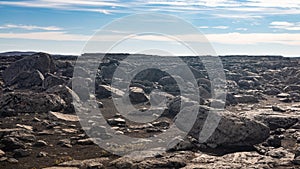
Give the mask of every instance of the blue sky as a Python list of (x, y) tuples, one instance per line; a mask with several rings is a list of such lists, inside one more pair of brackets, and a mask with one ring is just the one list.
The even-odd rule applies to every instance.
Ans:
[[(70, 54), (80, 54), (87, 40), (100, 28), (114, 20), (126, 16), (137, 13), (146, 12), (155, 12), (174, 15), (179, 17), (191, 23), (205, 35), (219, 55), (239, 54), (260, 55), (271, 55), (300, 56), (300, 1), (296, 0), (183, 0), (134, 0), (130, 1), (118, 0), (69, 0), (65, 1), (59, 0), (0, 0), (0, 51), (42, 51), (51, 53)], [(176, 51), (178, 54), (189, 55), (183, 51)], [(127, 46), (128, 51), (124, 47), (123, 52), (130, 52), (130, 47)], [(147, 39), (153, 43), (158, 39)]]

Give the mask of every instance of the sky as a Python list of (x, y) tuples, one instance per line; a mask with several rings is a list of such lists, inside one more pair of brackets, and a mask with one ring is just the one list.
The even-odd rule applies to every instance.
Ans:
[[(39, 51), (57, 54), (81, 54), (88, 40), (100, 29), (113, 21), (133, 14), (149, 12), (156, 13), (169, 14), (180, 18), (190, 23), (206, 37), (218, 55), (269, 55), (300, 56), (300, 0), (131, 0), (127, 1), (121, 0), (21, 0), (0, 0), (0, 52), (13, 51)], [(148, 41), (142, 45), (152, 44), (151, 48), (158, 46), (163, 46), (174, 49), (173, 52), (179, 55), (191, 55), (187, 51), (177, 47), (172, 47), (170, 42), (160, 38), (147, 36), (149, 38), (139, 38)], [(113, 52), (136, 52), (132, 46), (133, 42), (129, 42)], [(135, 38), (135, 44), (142, 44), (136, 40)], [(192, 37), (191, 35), (183, 35), (181, 36)], [(196, 38), (190, 38), (191, 42)]]

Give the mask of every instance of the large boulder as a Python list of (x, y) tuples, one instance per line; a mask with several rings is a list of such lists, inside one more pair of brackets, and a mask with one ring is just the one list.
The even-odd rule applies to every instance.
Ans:
[(36, 70), (35, 70), (31, 72), (22, 72), (17, 75), (8, 83), (7, 82), (7, 86), (10, 86), (14, 88), (15, 89), (32, 89), (36, 87), (42, 87), (42, 84), (44, 80), (44, 76), (42, 75), (40, 71)]
[(6, 93), (1, 97), (0, 102), (0, 116), (10, 116), (15, 115), (19, 113), (44, 113), (50, 111), (59, 111), (65, 108), (65, 103), (63, 99), (62, 99), (58, 96), (54, 94), (37, 93), (29, 92), (9, 92), (11, 93)]
[(137, 80), (142, 80), (142, 81), (146, 80), (152, 82), (158, 82), (161, 78), (166, 76), (168, 75), (167, 73), (162, 71), (158, 69), (154, 69), (152, 68), (150, 69), (146, 69), (140, 72), (136, 75), (134, 79)]
[(100, 85), (96, 86), (96, 92), (95, 90), (96, 96), (96, 97), (100, 99), (104, 98), (108, 98), (113, 95), (113, 96), (122, 97), (125, 93), (122, 91), (116, 88), (106, 85)]
[[(80, 100), (78, 95), (71, 89), (67, 86), (63, 85), (57, 85), (52, 87), (47, 90), (46, 89), (46, 93), (50, 94), (54, 94), (59, 96), (65, 101), (66, 105), (65, 109), (64, 110), (65, 113), (74, 113), (75, 111), (75, 107), (74, 109), (73, 102), (79, 103)], [(74, 102), (73, 101), (74, 99)]]
[[(213, 132), (211, 136), (203, 143), (213, 148), (220, 147), (245, 147), (252, 146), (256, 144), (260, 143), (266, 140), (269, 136), (270, 129), (265, 125), (257, 121), (243, 117), (237, 116), (233, 113), (228, 111), (209, 111), (209, 107), (200, 106), (198, 115), (195, 122), (193, 128), (189, 131), (189, 135), (199, 140), (199, 134), (202, 130), (205, 123), (209, 114), (210, 113), (214, 113), (218, 116), (209, 116), (210, 117), (221, 117), (216, 129)], [(175, 120), (176, 125), (180, 126), (184, 126), (184, 124), (177, 124), (180, 123), (186, 123), (182, 120), (178, 122)], [(187, 107), (182, 111), (192, 111), (193, 108)], [(214, 120), (210, 122), (218, 122), (214, 119)], [(176, 117), (176, 118), (185, 119), (180, 117)], [(183, 114), (177, 114), (181, 116)], [(183, 116), (187, 116), (185, 113)], [(185, 118), (188, 119), (189, 117)]]
[(43, 83), (43, 87), (46, 89), (48, 89), (54, 86), (66, 84), (67, 82), (67, 78), (65, 77), (66, 78), (60, 77), (59, 76), (49, 73), (48, 73)]
[(47, 73), (56, 71), (55, 70), (55, 65), (50, 55), (45, 53), (37, 53), (30, 56), (28, 56), (13, 63), (6, 69), (4, 71), (2, 75), (3, 75), (3, 78), (6, 84), (10, 84), (13, 79), (23, 72), (29, 72), (37, 70), (41, 72), (44, 76)]

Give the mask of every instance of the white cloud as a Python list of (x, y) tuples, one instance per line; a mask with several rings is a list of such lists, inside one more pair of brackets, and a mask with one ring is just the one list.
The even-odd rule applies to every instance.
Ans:
[(210, 29), (208, 28), (217, 29), (227, 29), (230, 27), (226, 26), (215, 26), (211, 27), (207, 26), (200, 26), (197, 28), (202, 29)]
[(124, 7), (128, 6), (123, 3), (119, 3), (118, 1), (110, 0), (103, 1), (93, 0), (87, 0), (89, 1), (81, 0), (69, 0), (65, 1), (59, 0), (31, 0), (29, 1), (0, 1), (0, 5), (4, 5), (17, 6), (26, 7), (45, 8), (56, 9), (65, 10), (86, 11), (95, 12), (99, 12), (104, 14), (108, 14), (113, 13), (111, 12), (115, 10), (109, 10), (103, 8), (111, 7), (109, 8), (113, 9), (116, 7)]
[(32, 30), (39, 30), (52, 31), (56, 31), (63, 30), (62, 28), (54, 26), (49, 26), (43, 27), (43, 26), (27, 25), (21, 25), (9, 24), (5, 24), (7, 25), (0, 26), (0, 29), (17, 29)]
[(300, 22), (295, 23), (287, 22), (283, 21), (283, 22), (276, 21), (271, 23), (270, 24), (270, 28), (281, 29), (293, 31), (299, 31), (300, 29)]
[(200, 26), (197, 28), (204, 29), (208, 29), (210, 27), (206, 26)]
[(226, 26), (216, 26), (211, 28), (218, 29), (228, 29), (230, 27)]
[(247, 31), (249, 29), (245, 28), (237, 28), (234, 30), (241, 31)]
[[(206, 38), (212, 43), (217, 43), (229, 45), (243, 45), (258, 44), (262, 43), (267, 44), (276, 44), (296, 46), (300, 46), (300, 33), (224, 33), (220, 34), (205, 34), (205, 37), (200, 35), (190, 34), (177, 35), (176, 38), (182, 41), (199, 42), (207, 42)], [(70, 34), (65, 32), (59, 31), (48, 31), (46, 32), (42, 32), (20, 33), (0, 33), (0, 38), (17, 39), (41, 40), (54, 41), (86, 41), (90, 39), (90, 36), (78, 34)], [(129, 37), (136, 40), (153, 41), (159, 41), (170, 42), (175, 40), (169, 37), (152, 35), (146, 35), (142, 36), (131, 36)], [(125, 36), (121, 34), (103, 34), (99, 38), (95, 37), (94, 40), (99, 41), (114, 41), (122, 39)]]
[(242, 19), (255, 19), (264, 17), (266, 15), (286, 15), (291, 14), (293, 15), (300, 14), (300, 1), (294, 0), (247, 0), (243, 1), (233, 0), (135, 0), (127, 2), (119, 0), (105, 0), (101, 1), (97, 0), (70, 0), (66, 1), (58, 0), (30, 0), (26, 1), (16, 0), (11, 1), (6, 0), (0, 1), (0, 5), (6, 5), (28, 7), (48, 8), (64, 10), (86, 11), (95, 12), (100, 12), (104, 14), (119, 13), (129, 13), (149, 11), (172, 12), (185, 12), (185, 14), (193, 14), (208, 11), (205, 14), (223, 18)]
[(211, 14), (214, 16), (219, 18), (223, 18), (236, 19), (255, 19), (264, 18), (261, 15), (253, 14), (241, 13), (243, 14), (237, 13), (229, 13), (227, 14)]
[(59, 41), (87, 41), (90, 37), (91, 36), (72, 34), (68, 34), (64, 32), (59, 32), (55, 31), (57, 32), (40, 32), (22, 33), (0, 33), (0, 38), (15, 39), (20, 39), (39, 40), (48, 40)]
[(248, 6), (263, 7), (272, 7), (289, 8), (300, 8), (300, 2), (296, 0), (247, 0), (249, 1), (244, 4)]
[(240, 45), (243, 44), (256, 44), (263, 43), (276, 44), (289, 45), (293, 45), (300, 46), (300, 34), (283, 33), (279, 34), (269, 33), (251, 33), (247, 34), (237, 33), (228, 33), (224, 34), (210, 34), (206, 35), (210, 42), (226, 44)]

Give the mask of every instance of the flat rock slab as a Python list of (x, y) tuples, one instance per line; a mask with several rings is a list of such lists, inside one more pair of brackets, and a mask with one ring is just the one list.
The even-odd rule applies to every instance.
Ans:
[(288, 165), (293, 158), (293, 154), (287, 152), (287, 153), (284, 157), (280, 159), (276, 158), (273, 158), (270, 156), (261, 155), (256, 152), (236, 152), (238, 153), (233, 153), (222, 156), (214, 156), (206, 154), (198, 154), (196, 158), (195, 158), (189, 163), (187, 165), (184, 169), (192, 169), (196, 168), (207, 169), (213, 168), (218, 169), (222, 169), (243, 168), (251, 168), (255, 169), (264, 168), (274, 168), (271, 166), (283, 166), (281, 167)]
[(63, 114), (58, 112), (54, 112), (50, 111), (49, 114), (50, 117), (52, 118), (56, 118), (60, 120), (68, 121), (73, 122), (78, 122), (79, 120), (78, 116), (74, 115), (67, 114)]
[(42, 168), (45, 169), (80, 169), (76, 167), (48, 167), (46, 168)]
[(102, 163), (109, 160), (109, 158), (105, 157), (101, 157), (103, 158), (98, 158), (82, 160), (75, 160), (64, 162), (60, 164), (59, 165), (59, 166), (70, 167), (80, 167), (78, 168), (87, 167), (103, 167), (103, 164)]

